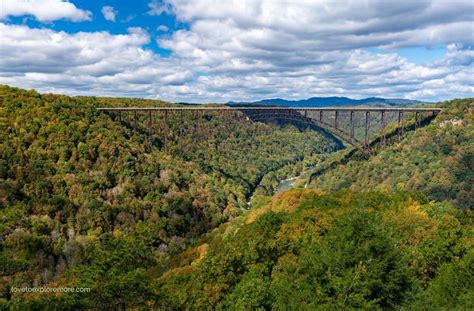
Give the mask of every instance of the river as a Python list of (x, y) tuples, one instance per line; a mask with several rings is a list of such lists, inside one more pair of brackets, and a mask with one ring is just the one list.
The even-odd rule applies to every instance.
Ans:
[[(291, 189), (293, 186), (295, 181), (305, 173), (311, 170), (316, 165), (312, 164), (311, 164), (303, 171), (298, 175), (293, 177), (282, 180), (279, 183), (274, 189), (274, 193), (276, 193), (280, 191)], [(252, 195), (247, 201), (247, 205), (248, 209), (251, 205), (250, 202), (251, 202), (253, 194)], [(305, 187), (306, 189), (306, 184)]]
[(281, 181), (275, 189), (275, 193), (280, 191), (285, 190), (292, 188), (294, 183), (298, 177), (291, 177), (293, 178), (286, 179)]
[(296, 176), (282, 180), (279, 183), (277, 187), (275, 187), (274, 191), (275, 193), (283, 190), (287, 190), (293, 187), (295, 181), (305, 173), (309, 171), (314, 168), (314, 164), (311, 164), (297, 176)]

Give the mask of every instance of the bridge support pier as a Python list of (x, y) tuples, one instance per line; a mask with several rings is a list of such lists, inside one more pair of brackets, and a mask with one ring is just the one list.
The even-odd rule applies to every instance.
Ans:
[(354, 144), (355, 132), (354, 115), (354, 111), (350, 111), (350, 117), (351, 131), (350, 136), (352, 144), (353, 142)]
[(399, 111), (398, 120), (398, 130), (399, 142), (403, 139), (404, 131), (403, 125), (404, 113), (403, 111)]
[(381, 139), (381, 148), (384, 149), (385, 145), (385, 112), (383, 109), (381, 112), (381, 135), (380, 133)]
[(365, 148), (368, 148), (369, 143), (368, 142), (368, 135), (370, 119), (370, 111), (366, 111), (365, 122), (365, 138), (364, 142), (365, 144)]
[(183, 126), (184, 125), (183, 120), (183, 112), (181, 109), (180, 114), (180, 137), (183, 136), (184, 131)]
[(167, 149), (168, 129), (167, 116), (168, 118), (168, 112), (169, 111), (165, 110), (164, 115), (164, 148), (165, 153), (167, 153)]
[(338, 120), (339, 112), (337, 109), (335, 112), (335, 129), (338, 129)]

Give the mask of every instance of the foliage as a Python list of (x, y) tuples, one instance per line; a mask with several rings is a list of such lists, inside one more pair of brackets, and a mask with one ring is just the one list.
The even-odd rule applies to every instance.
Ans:
[[(464, 271), (454, 288), (444, 295), (462, 293), (461, 298), (443, 302), (447, 306), (466, 306), (472, 303), (472, 289), (467, 289), (473, 278), (467, 262), (472, 263), (472, 224), (469, 211), (462, 212), (446, 205), (430, 203), (422, 196), (416, 194), (400, 193), (389, 195), (377, 192), (357, 193), (346, 191), (328, 194), (305, 190), (292, 190), (282, 194), (255, 216), (249, 215), (254, 221), (244, 223), (231, 235), (214, 237), (204, 258), (193, 264), (191, 269), (186, 269), (186, 264), (161, 276), (156, 283), (156, 292), (162, 294), (158, 301), (159, 306), (172, 309), (280, 309), (317, 310), (340, 309), (395, 309), (416, 304), (419, 296), (426, 300), (435, 299), (438, 291), (452, 283), (454, 265)], [(280, 208), (290, 202), (296, 203), (296, 208)], [(452, 264), (459, 261), (465, 264)]]
[[(442, 103), (443, 111), (430, 125), (419, 129), (415, 132), (407, 132), (404, 140), (387, 148), (368, 160), (360, 159), (355, 156), (330, 169), (325, 169), (322, 173), (316, 174), (320, 167), (316, 168), (310, 186), (319, 188), (325, 191), (335, 191), (348, 187), (356, 191), (362, 191), (366, 189), (388, 190), (392, 191), (401, 190), (421, 191), (430, 198), (438, 201), (447, 200), (462, 208), (474, 208), (474, 99), (462, 99)], [(323, 163), (322, 167), (330, 165)]]
[[(74, 97), (40, 93), (0, 85), (0, 226), (0, 265), (3, 277), (0, 286), (1, 293), (15, 304), (23, 297), (32, 302), (31, 308), (40, 308), (57, 304), (66, 308), (77, 308), (77, 301), (70, 296), (50, 297), (50, 305), (45, 301), (34, 302), (35, 296), (11, 295), (9, 287), (40, 286), (49, 284), (90, 286), (94, 292), (95, 301), (84, 301), (84, 307), (116, 308), (144, 305), (151, 295), (150, 289), (142, 282), (151, 268), (156, 269), (167, 256), (180, 252), (208, 231), (240, 214), (247, 206), (246, 201), (265, 174), (310, 156), (337, 148), (336, 142), (314, 131), (301, 131), (291, 125), (284, 128), (260, 123), (246, 123), (239, 119), (226, 119), (218, 115), (205, 114), (196, 119), (186, 115), (183, 121), (175, 116), (169, 119), (168, 153), (163, 152), (163, 136), (156, 121), (151, 143), (143, 130), (147, 120), (139, 117), (135, 126), (132, 114), (120, 122), (116, 116), (97, 111), (96, 107), (135, 107), (172, 105), (161, 101), (120, 98)], [(186, 133), (183, 137), (177, 138), (180, 128)]]
[[(338, 142), (323, 133), (293, 126), (247, 122), (242, 115), (231, 118), (211, 113), (192, 116), (169, 115), (169, 131), (164, 133), (159, 119), (154, 120), (151, 137), (147, 136), (147, 119), (143, 116), (117, 116), (96, 111), (97, 107), (171, 105), (160, 101), (120, 98), (70, 97), (0, 86), (0, 292), (0, 308), (18, 310), (139, 309), (299, 309), (306, 310), (349, 309), (460, 309), (473, 307), (473, 274), (472, 173), (473, 119), (472, 100), (458, 100), (445, 103), (446, 109), (433, 124), (408, 135), (406, 140), (381, 152), (366, 162), (349, 153), (330, 155), (321, 154), (338, 149)], [(278, 193), (270, 199), (278, 180), (302, 173), (316, 163), (326, 170), (311, 181), (318, 189), (297, 189)], [(10, 287), (91, 288), (91, 293), (13, 293)], [(254, 192), (251, 209), (246, 213), (248, 199)], [(354, 189), (324, 193), (346, 187)], [(347, 155), (349, 162), (340, 165)]]

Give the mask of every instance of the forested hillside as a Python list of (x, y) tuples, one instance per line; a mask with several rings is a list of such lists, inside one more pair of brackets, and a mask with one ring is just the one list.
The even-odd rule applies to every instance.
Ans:
[[(201, 132), (207, 134), (196, 143), (190, 138), (182, 143), (170, 141), (169, 154), (163, 151), (158, 141), (151, 147), (144, 134), (94, 108), (104, 106), (160, 106), (168, 103), (138, 99), (71, 97), (39, 93), (0, 85), (0, 260), (1, 274), (0, 289), (4, 298), (11, 299), (10, 287), (37, 286), (48, 284), (62, 285), (77, 281), (74, 271), (88, 271), (81, 275), (90, 277), (83, 285), (99, 280), (104, 296), (97, 296), (99, 301), (107, 302), (122, 294), (117, 289), (130, 291), (129, 296), (138, 299), (144, 294), (148, 268), (155, 267), (162, 258), (183, 250), (191, 242), (209, 230), (241, 213), (246, 206), (246, 199), (266, 173), (307, 157), (336, 149), (338, 145), (335, 140), (313, 131), (302, 132), (293, 127), (281, 128), (272, 125), (231, 122), (205, 116), (200, 120)], [(185, 120), (187, 126), (194, 121)], [(185, 155), (180, 148), (187, 148)], [(223, 147), (216, 150), (217, 143)]]
[[(409, 132), (402, 143), (395, 143), (368, 160), (357, 152), (344, 151), (317, 165), (313, 173), (314, 178), (308, 186), (325, 190), (295, 190), (279, 193), (268, 204), (256, 209), (213, 232), (199, 246), (171, 259), (157, 282), (158, 306), (173, 309), (187, 308), (194, 309), (289, 309), (308, 310), (353, 309), (464, 310), (474, 308), (474, 267), (472, 207), (473, 137), (473, 103), (467, 99), (442, 103), (444, 110), (432, 124), (415, 132)], [(340, 190), (349, 186), (358, 191)]]
[(406, 193), (386, 194), (379, 192), (355, 193), (347, 190), (327, 195), (313, 190), (293, 190), (277, 194), (269, 205), (255, 210), (212, 233), (201, 245), (168, 261), (168, 270), (154, 282), (157, 299), (156, 306), (172, 309), (228, 309), (251, 310), (258, 309), (301, 310), (364, 309), (370, 310), (405, 309), (452, 309), (466, 310), (474, 307), (474, 262), (472, 213), (451, 207), (448, 203), (429, 202), (423, 195)]
[(432, 123), (414, 132), (407, 132), (406, 138), (399, 143), (394, 144), (368, 160), (356, 155), (343, 160), (338, 159), (334, 167), (321, 173), (320, 167), (325, 167), (332, 163), (324, 163), (313, 172), (310, 186), (326, 191), (332, 191), (347, 188), (357, 191), (372, 189), (393, 191), (398, 190), (413, 190), (422, 192), (432, 199), (437, 200), (450, 200), (454, 205), (464, 208), (474, 208), (474, 99), (462, 99), (442, 103), (443, 111)]
[[(120, 122), (115, 116), (97, 111), (95, 107), (142, 106), (160, 106), (168, 103), (138, 99), (59, 96), (0, 86), (0, 290), (0, 308), (16, 310), (145, 309), (329, 310), (333, 309), (408, 310), (432, 309), (461, 310), (474, 308), (474, 230), (472, 214), (473, 142), (473, 100), (457, 100), (444, 103), (445, 110), (430, 125), (408, 134), (404, 141), (393, 144), (369, 159), (346, 151), (330, 156), (341, 145), (329, 135), (296, 127), (227, 120), (212, 114), (172, 120), (167, 153), (163, 149), (163, 136), (157, 131), (150, 140), (141, 128), (146, 120), (139, 120), (138, 130), (126, 118)], [(304, 169), (317, 162), (309, 188), (279, 192), (273, 198), (269, 197), (277, 180)], [(90, 288), (90, 293), (11, 293), (11, 287), (54, 287)], [(258, 186), (259, 203), (246, 210), (246, 200)], [(176, 139), (181, 127), (189, 135)]]
[(0, 0), (0, 311), (223, 311), (474, 311), (474, 0), (121, 0)]

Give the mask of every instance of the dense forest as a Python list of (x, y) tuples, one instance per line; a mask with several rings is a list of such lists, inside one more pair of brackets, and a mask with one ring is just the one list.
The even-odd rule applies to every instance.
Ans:
[(452, 207), (446, 202), (441, 203), (429, 202), (423, 195), (398, 192), (393, 194), (374, 192), (357, 193), (346, 190), (330, 194), (308, 189), (296, 189), (277, 194), (269, 204), (250, 213), (210, 234), (201, 245), (169, 261), (169, 270), (158, 278), (155, 289), (159, 306), (171, 309), (228, 309), (249, 310), (260, 309), (277, 310), (402, 309), (472, 309), (474, 305), (474, 287), (473, 282), (474, 254), (472, 250), (472, 215)]
[[(135, 107), (172, 105), (161, 101), (120, 98), (70, 97), (0, 86), (0, 230), (0, 308), (21, 310), (134, 309), (291, 309), (313, 310), (342, 309), (474, 309), (473, 200), (473, 100), (459, 100), (443, 103), (444, 110), (430, 125), (411, 133), (400, 143), (395, 143), (368, 159), (349, 149), (329, 154), (341, 148), (340, 142), (323, 132), (286, 125), (256, 123), (222, 118), (218, 115), (204, 114), (197, 119), (186, 116), (173, 118), (165, 152), (163, 135), (157, 127), (151, 140), (143, 130), (146, 120), (138, 120), (138, 128), (128, 119), (97, 111), (97, 107)], [(294, 189), (271, 196), (278, 180), (313, 167), (308, 176), (308, 189)], [(91, 293), (11, 293), (11, 287), (90, 287)], [(247, 201), (253, 193), (258, 197), (247, 211)], [(177, 139), (181, 129), (186, 135)]]
[(158, 306), (173, 309), (228, 309), (317, 310), (348, 309), (465, 310), (474, 309), (474, 225), (472, 215), (474, 192), (472, 186), (474, 182), (474, 101), (470, 99), (442, 102), (443, 112), (427, 126), (408, 133), (400, 143), (395, 139), (384, 149), (374, 145), (377, 154), (368, 158), (355, 149), (347, 149), (325, 157), (298, 182), (301, 188), (279, 193), (255, 209), (212, 232), (196, 247), (167, 261), (168, 265), (157, 281)]
[[(202, 115), (200, 120), (184, 119), (185, 128), (196, 126), (191, 122), (199, 122), (198, 143), (189, 135), (180, 140), (169, 138), (169, 152), (164, 152), (159, 138), (151, 147), (146, 135), (126, 122), (118, 122), (113, 116), (96, 111), (96, 107), (132, 107), (169, 105), (163, 102), (137, 99), (82, 97), (69, 97), (0, 86), (0, 195), (1, 241), (0, 256), (2, 279), (1, 286), (2, 296), (10, 299), (10, 287), (24, 285), (62, 284), (69, 281), (71, 271), (90, 266), (92, 260), (113, 257), (113, 251), (120, 258), (128, 258), (135, 264), (122, 269), (119, 264), (112, 267), (121, 273), (103, 273), (115, 287), (117, 281), (131, 290), (135, 286), (131, 280), (129, 285), (122, 277), (140, 280), (147, 265), (153, 266), (161, 258), (180, 251), (205, 232), (238, 215), (247, 207), (246, 200), (267, 173), (308, 157), (340, 148), (340, 143), (326, 134), (313, 131), (302, 131), (290, 126), (283, 128), (267, 124), (226, 120), (210, 115)], [(177, 129), (179, 120), (170, 120), (171, 126)], [(136, 246), (145, 248), (133, 251)]]
[[(441, 105), (443, 112), (430, 124), (416, 131), (408, 132), (406, 138), (399, 143), (393, 145), (367, 160), (356, 153), (346, 156), (350, 151), (344, 151), (322, 164), (312, 172), (311, 185), (324, 191), (334, 191), (345, 188), (350, 188), (356, 191), (368, 189), (396, 191), (401, 190), (421, 191), (432, 200), (448, 200), (458, 207), (465, 208), (474, 208), (474, 100), (470, 99), (447, 101)], [(328, 167), (333, 168), (321, 170)]]

